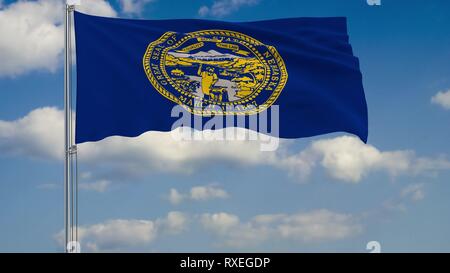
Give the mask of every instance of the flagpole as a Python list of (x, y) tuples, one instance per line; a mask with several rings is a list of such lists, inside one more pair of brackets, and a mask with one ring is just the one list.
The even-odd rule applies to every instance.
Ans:
[[(65, 140), (64, 150), (65, 154), (64, 169), (64, 244), (65, 252), (74, 252), (75, 243), (77, 243), (77, 226), (74, 227), (74, 216), (77, 215), (77, 205), (73, 203), (79, 198), (74, 198), (74, 194), (77, 194), (77, 187), (74, 191), (74, 178), (77, 174), (73, 172), (73, 165), (76, 159), (76, 148), (73, 137), (72, 112), (72, 83), (71, 79), (72, 71), (72, 51), (71, 44), (72, 14), (75, 6), (65, 3), (65, 44), (64, 51), (65, 55), (64, 68), (64, 94), (65, 136), (64, 134)], [(79, 223), (76, 219), (76, 225)]]

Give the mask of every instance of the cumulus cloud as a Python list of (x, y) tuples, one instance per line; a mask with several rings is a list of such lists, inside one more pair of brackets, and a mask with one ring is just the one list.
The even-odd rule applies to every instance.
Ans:
[(156, 1), (154, 0), (119, 0), (121, 8), (122, 11), (127, 14), (133, 15), (137, 15), (141, 14), (145, 6), (146, 5), (150, 3)]
[[(171, 172), (190, 173), (202, 166), (213, 161), (226, 161), (232, 164), (258, 165), (272, 160), (273, 155), (261, 157), (258, 142), (234, 141), (225, 141), (218, 145), (213, 141), (179, 141), (172, 137), (173, 134), (178, 135), (179, 129), (171, 133), (161, 132), (149, 132), (135, 138), (118, 137), (114, 136), (96, 143), (87, 143), (79, 145), (79, 158), (84, 162), (109, 166), (125, 172), (140, 173), (150, 170), (158, 170), (164, 172)], [(44, 107), (33, 110), (24, 117), (13, 121), (0, 120), (0, 149), (3, 154), (14, 154), (25, 155), (47, 159), (63, 159), (63, 148), (64, 118), (63, 111), (53, 107)]]
[(179, 192), (178, 191), (177, 189), (173, 188), (171, 188), (169, 192), (168, 199), (171, 204), (176, 205), (180, 204), (185, 198), (185, 196)]
[(175, 211), (171, 211), (173, 212), (169, 212), (166, 218), (158, 221), (159, 226), (163, 226), (165, 229), (165, 231), (171, 234), (178, 234), (186, 230), (189, 222), (187, 217), (184, 213)]
[(169, 202), (175, 205), (179, 204), (185, 200), (200, 201), (205, 201), (215, 199), (225, 199), (229, 197), (229, 194), (223, 189), (215, 185), (208, 185), (206, 186), (196, 186), (191, 188), (189, 193), (180, 193), (177, 189), (173, 188), (169, 191), (168, 198)]
[[(189, 174), (218, 162), (237, 167), (267, 166), (286, 171), (299, 181), (305, 181), (315, 168), (321, 167), (333, 178), (346, 182), (356, 183), (372, 172), (384, 172), (393, 177), (406, 174), (410, 175), (431, 174), (450, 169), (450, 162), (443, 155), (434, 158), (417, 156), (412, 150), (382, 151), (371, 145), (362, 143), (357, 137), (345, 136), (313, 141), (309, 146), (299, 153), (293, 153), (289, 147), (288, 142), (281, 141), (281, 148), (274, 152), (260, 152), (260, 142), (240, 140), (221, 141), (219, 146), (216, 141), (181, 141), (177, 140), (182, 130), (176, 130), (172, 132), (147, 132), (136, 138), (131, 138), (114, 136), (95, 143), (85, 143), (78, 146), (79, 160), (89, 166), (90, 170), (99, 167), (110, 170), (104, 173), (115, 173), (107, 177), (92, 177), (93, 182), (103, 179), (111, 180), (122, 178), (131, 178), (137, 175), (145, 175), (150, 171)], [(63, 111), (53, 107), (43, 107), (32, 111), (24, 117), (13, 121), (0, 120), (0, 153), (5, 154), (24, 155), (33, 157), (56, 160), (63, 160)], [(219, 191), (199, 188), (190, 193), (191, 199), (200, 199), (213, 195), (224, 195)], [(245, 134), (247, 130), (237, 128), (237, 132)]]
[(54, 107), (46, 107), (36, 109), (32, 111), (24, 117), (14, 121), (6, 121), (0, 120), (0, 150), (3, 154), (8, 153), (10, 154), (25, 155), (38, 158), (51, 159), (63, 159), (63, 153), (64, 137), (63, 139), (64, 117), (63, 112)]
[(223, 17), (228, 15), (238, 10), (242, 7), (247, 6), (251, 6), (255, 5), (260, 1), (258, 0), (216, 0), (210, 7), (206, 6), (201, 6), (198, 11), (199, 16), (204, 16)]
[[(310, 171), (315, 166), (319, 164), (334, 178), (347, 182), (356, 183), (371, 172), (380, 171), (385, 172), (392, 176), (396, 176), (402, 174), (419, 174), (433, 172), (450, 169), (450, 161), (443, 157), (434, 158), (422, 157), (416, 156), (413, 150), (382, 151), (371, 145), (365, 144), (355, 137), (349, 136), (342, 136), (334, 138), (315, 141), (306, 149), (293, 159), (303, 162), (303, 173)], [(294, 161), (292, 168), (299, 164)]]
[[(64, 45), (63, 2), (60, 0), (40, 0), (36, 1), (17, 1), (0, 7), (0, 76), (13, 76), (22, 74), (35, 69), (42, 69), (50, 71), (55, 71), (61, 64)], [(80, 11), (91, 14), (107, 16), (116, 16), (116, 12), (107, 1), (101, 0), (91, 0), (89, 1), (84, 1), (82, 6), (79, 6)]]
[(391, 151), (383, 152), (371, 145), (367, 145), (355, 138), (356, 137), (344, 136), (332, 139), (320, 140), (312, 143), (310, 147), (301, 155), (313, 160), (316, 159), (329, 173), (333, 177), (340, 180), (352, 182), (357, 182), (370, 171), (377, 170), (383, 170), (393, 175), (406, 171), (410, 166), (410, 162), (413, 155), (413, 151)]
[(309, 243), (340, 240), (360, 234), (364, 230), (355, 217), (349, 214), (343, 214), (323, 209), (304, 212), (293, 214), (270, 214), (258, 215), (243, 223), (236, 215), (225, 213), (204, 214), (200, 216), (202, 226), (207, 230), (218, 236), (224, 246), (240, 248), (256, 246), (271, 240), (277, 240), (296, 241), (304, 243)]
[(82, 1), (80, 6), (75, 6), (76, 10), (77, 10), (84, 13), (89, 14), (100, 16), (111, 17), (116, 17), (117, 13), (115, 9), (110, 5), (109, 1), (105, 0), (91, 0), (87, 1)]
[(148, 220), (126, 220), (119, 219), (115, 220), (110, 220), (102, 223), (80, 228), (79, 233), (80, 241), (91, 251), (117, 251), (124, 248), (144, 246), (153, 241), (157, 236), (157, 227), (154, 221)]
[(238, 226), (240, 222), (239, 217), (235, 215), (223, 212), (219, 212), (221, 213), (216, 213), (212, 214), (206, 213), (202, 215), (201, 214), (200, 220), (201, 224), (207, 229), (220, 234), (224, 234), (228, 232), (233, 228)]
[[(265, 243), (271, 243), (281, 241), (289, 242), (293, 241), (306, 244), (327, 242), (346, 239), (360, 234), (364, 230), (358, 218), (350, 214), (337, 213), (326, 209), (319, 209), (306, 212), (302, 212), (290, 214), (262, 214), (251, 217), (248, 221), (243, 221), (236, 215), (224, 212), (196, 214), (190, 216), (184, 213), (176, 211), (169, 212), (166, 217), (154, 219), (114, 219), (91, 225), (86, 225), (79, 227), (79, 239), (83, 251), (92, 252), (131, 251), (146, 251), (161, 237), (178, 235), (186, 232), (195, 220), (196, 226), (202, 231), (206, 231), (215, 236), (219, 245), (232, 248), (249, 248), (259, 246)], [(59, 245), (63, 245), (64, 233), (61, 231), (53, 236)]]
[[(92, 225), (84, 226), (79, 227), (79, 239), (82, 249), (93, 252), (110, 251), (125, 251), (133, 249), (145, 248), (160, 236), (164, 234), (177, 234), (184, 229), (187, 224), (187, 218), (183, 213), (177, 212), (169, 212), (167, 217), (154, 220), (124, 219), (115, 219)], [(63, 230), (54, 236), (60, 245), (63, 245)]]
[(431, 100), (432, 103), (439, 105), (445, 109), (448, 110), (450, 110), (450, 90), (446, 91), (443, 91), (439, 92), (432, 97)]

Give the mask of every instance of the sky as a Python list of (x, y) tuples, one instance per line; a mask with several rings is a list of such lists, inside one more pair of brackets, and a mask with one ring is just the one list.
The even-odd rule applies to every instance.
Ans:
[[(348, 30), (355, 55), (359, 57), (369, 114), (369, 139), (367, 145), (352, 135), (338, 133), (294, 140), (281, 140), (279, 149), (272, 152), (261, 152), (258, 143), (242, 141), (216, 142), (177, 142), (167, 133), (156, 132), (146, 133), (136, 138), (111, 137), (99, 142), (79, 145), (79, 215), (81, 247), (84, 252), (367, 252), (366, 243), (378, 240), (382, 252), (450, 252), (450, 145), (450, 1), (382, 0), (378, 6), (367, 5), (366, 0), (212, 0), (183, 1), (165, 0), (82, 0), (79, 11), (102, 16), (143, 19), (171, 19), (190, 18), (235, 21), (250, 21), (279, 18), (345, 16), (348, 20)], [(63, 206), (63, 21), (62, 0), (18, 1), (0, 0), (0, 252), (62, 252)]]

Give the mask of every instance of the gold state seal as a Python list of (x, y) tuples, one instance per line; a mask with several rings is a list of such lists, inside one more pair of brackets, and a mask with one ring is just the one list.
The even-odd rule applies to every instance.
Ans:
[(158, 39), (149, 44), (143, 58), (143, 64), (146, 75), (153, 86), (161, 95), (174, 102), (181, 105), (193, 114), (203, 115), (216, 114), (255, 114), (268, 108), (275, 102), (286, 84), (288, 76), (285, 64), (275, 47), (266, 45), (247, 35), (233, 31), (225, 30), (204, 30), (188, 33), (166, 32)]

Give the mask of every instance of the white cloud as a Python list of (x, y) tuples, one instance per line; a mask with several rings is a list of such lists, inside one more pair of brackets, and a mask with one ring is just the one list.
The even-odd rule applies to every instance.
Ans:
[(343, 214), (332, 212), (328, 210), (317, 210), (312, 212), (290, 215), (280, 219), (280, 223), (278, 226), (278, 230), (283, 238), (304, 241), (308, 241), (337, 240), (346, 238), (358, 234), (362, 231), (362, 227), (358, 224), (353, 221), (355, 221), (353, 216), (348, 214)]
[(48, 159), (63, 159), (63, 150), (64, 141), (63, 137), (64, 119), (63, 112), (54, 107), (45, 107), (33, 110), (23, 118), (13, 121), (4, 121), (0, 120), (0, 150), (2, 154), (7, 153), (21, 155), (27, 155), (33, 157)]
[(200, 216), (201, 223), (205, 229), (217, 235), (221, 240), (224, 246), (240, 248), (247, 247), (256, 246), (265, 242), (282, 240), (304, 242), (308, 243), (339, 240), (360, 234), (362, 231), (362, 227), (352, 215), (333, 212), (325, 209), (311, 211), (293, 214), (272, 214), (258, 215), (246, 222), (241, 222), (236, 215), (226, 213), (204, 214)]
[(76, 10), (77, 10), (83, 13), (94, 15), (109, 17), (116, 17), (117, 13), (107, 0), (87, 0), (89, 1), (82, 0), (81, 5), (77, 6), (75, 6)]
[(190, 195), (191, 199), (196, 200), (206, 200), (219, 198), (217, 199), (223, 199), (228, 198), (228, 193), (224, 190), (220, 188), (216, 187), (212, 185), (207, 185), (209, 186), (197, 186), (192, 188), (190, 192)]
[(412, 184), (408, 186), (401, 190), (400, 197), (409, 199), (412, 201), (416, 202), (424, 199), (425, 198), (424, 185), (423, 183), (415, 183), (417, 184)]
[(58, 65), (64, 47), (63, 35), (64, 31), (61, 25), (62, 21), (62, 4), (58, 1), (40, 0), (42, 1), (30, 2), (21, 1), (10, 4), (0, 11), (0, 64), (0, 75), (16, 75), (27, 71), (34, 68), (42, 68), (54, 71)]
[[(444, 157), (433, 158), (423, 157), (417, 157), (412, 150), (382, 151), (371, 145), (365, 144), (355, 137), (349, 136), (342, 136), (334, 138), (315, 141), (305, 150), (300, 153), (295, 159), (301, 162), (305, 173), (318, 164), (319, 164), (334, 178), (348, 182), (356, 183), (372, 172), (378, 171), (385, 172), (394, 177), (401, 174), (419, 174), (433, 172), (450, 169), (450, 162)], [(294, 168), (299, 164), (295, 163)]]
[(414, 174), (429, 173), (435, 175), (436, 175), (438, 171), (450, 169), (450, 163), (448, 159), (446, 157), (441, 155), (434, 158), (420, 157), (415, 158), (412, 169), (411, 170)]
[(146, 220), (126, 220), (119, 219), (115, 220), (112, 220), (86, 227), (81, 227), (79, 230), (80, 241), (87, 246), (90, 251), (115, 251), (130, 247), (144, 246), (153, 241), (157, 235), (157, 228), (154, 221)]
[(84, 180), (91, 179), (92, 177), (92, 173), (90, 172), (83, 172), (79, 174), (79, 177)]
[(121, 8), (122, 11), (127, 14), (141, 14), (145, 6), (146, 5), (156, 0), (119, 0)]
[[(82, 249), (95, 252), (108, 251), (123, 251), (142, 248), (149, 246), (152, 242), (165, 233), (172, 234), (176, 234), (185, 228), (187, 221), (186, 216), (179, 212), (171, 212), (164, 218), (153, 220), (121, 219), (115, 219), (92, 225), (79, 227), (79, 239)], [(54, 236), (60, 245), (63, 245), (63, 230)]]
[(108, 179), (97, 178), (94, 174), (88, 171), (86, 172), (82, 172), (78, 174), (79, 184), (79, 188), (80, 190), (91, 191), (102, 193), (108, 190), (112, 184), (112, 181)]
[(377, 170), (383, 170), (393, 175), (404, 172), (410, 168), (413, 155), (413, 151), (392, 151), (382, 152), (373, 146), (365, 144), (355, 137), (345, 136), (335, 138), (315, 141), (301, 156), (305, 156), (310, 159), (316, 159), (329, 173), (333, 177), (340, 180), (351, 182), (357, 182), (370, 171)]
[(225, 199), (229, 197), (229, 194), (223, 189), (215, 185), (207, 185), (205, 186), (196, 186), (191, 188), (189, 193), (180, 193), (177, 189), (171, 188), (167, 198), (172, 205), (177, 205), (186, 200), (199, 201), (205, 201), (215, 199)]
[(96, 143), (88, 143), (79, 145), (79, 154), (80, 160), (85, 160), (95, 164), (101, 158), (109, 158), (101, 165), (107, 165), (123, 173), (144, 174), (151, 170), (155, 170), (163, 172), (175, 172), (189, 174), (205, 166), (209, 165), (213, 162), (225, 162), (236, 166), (243, 165), (248, 166), (264, 164), (268, 164), (275, 155), (270, 153), (265, 157), (260, 157), (259, 145), (257, 142), (235, 141), (228, 141), (220, 142), (220, 145), (213, 141), (179, 141), (172, 138), (172, 134), (179, 134), (181, 130), (176, 130), (171, 133), (161, 132), (148, 132), (136, 138), (127, 138), (114, 136)]
[(398, 212), (405, 212), (407, 211), (407, 207), (405, 203), (404, 202), (397, 199), (387, 199), (389, 200), (385, 200), (382, 204), (382, 208), (389, 211)]
[(439, 105), (445, 109), (450, 110), (450, 90), (446, 91), (443, 91), (439, 92), (432, 97), (431, 100), (432, 103)]
[(406, 186), (402, 189), (397, 197), (386, 200), (382, 203), (382, 208), (389, 211), (402, 212), (406, 212), (411, 202), (419, 202), (425, 198), (425, 183), (414, 183)]
[(159, 226), (164, 226), (165, 230), (169, 233), (174, 234), (178, 234), (182, 232), (187, 229), (187, 226), (189, 222), (187, 216), (183, 213), (175, 211), (173, 211), (168, 213), (167, 218), (158, 221)]
[(168, 197), (169, 202), (174, 205), (178, 205), (179, 204), (184, 200), (185, 196), (177, 191), (176, 189), (172, 188), (171, 187)]
[[(39, 0), (37, 1), (19, 1), (0, 7), (0, 76), (15, 76), (32, 70), (39, 69), (54, 71), (61, 65), (64, 45), (63, 5), (63, 1), (59, 0)], [(117, 14), (107, 1), (101, 0), (92, 0), (88, 1), (84, 1), (79, 10), (87, 13), (108, 16), (114, 16)]]
[[(79, 226), (79, 240), (83, 251), (93, 252), (130, 251), (147, 251), (158, 238), (177, 235), (187, 231), (192, 219), (197, 221), (201, 229), (209, 232), (217, 237), (219, 245), (234, 248), (246, 248), (258, 246), (265, 243), (273, 243), (281, 241), (303, 243), (316, 243), (340, 240), (359, 235), (364, 229), (357, 218), (350, 214), (339, 213), (324, 209), (310, 211), (291, 214), (263, 214), (255, 216), (246, 221), (241, 221), (237, 215), (223, 212), (194, 215), (190, 217), (186, 214), (175, 211), (169, 212), (166, 217), (154, 219), (114, 219), (91, 225)], [(63, 243), (64, 233), (61, 231), (53, 236), (61, 246)]]
[(260, 1), (258, 0), (216, 0), (210, 7), (206, 6), (201, 6), (198, 11), (199, 16), (204, 16), (223, 17), (228, 15), (238, 10), (242, 7), (247, 6), (251, 6), (255, 5)]
[(111, 184), (111, 181), (107, 180), (97, 180), (99, 181), (91, 182), (87, 182), (79, 183), (79, 189), (88, 191), (105, 192)]
[(212, 214), (206, 213), (202, 215), (201, 214), (200, 220), (201, 224), (207, 229), (217, 233), (223, 234), (227, 233), (233, 228), (238, 226), (240, 222), (239, 217), (235, 215), (223, 212), (219, 212), (221, 213), (216, 213)]
[[(261, 159), (258, 142), (235, 141), (223, 142), (219, 145), (213, 141), (178, 141), (170, 135), (178, 133), (178, 130), (171, 133), (161, 132), (149, 132), (135, 138), (118, 137), (114, 136), (96, 143), (87, 143), (79, 145), (79, 152), (80, 160), (94, 164), (101, 159), (101, 164), (111, 166), (128, 171), (140, 173), (149, 170), (155, 170), (171, 172), (190, 173), (213, 160), (223, 160), (233, 164), (257, 165), (270, 160), (271, 154)], [(45, 107), (35, 109), (22, 118), (12, 121), (0, 120), (0, 150), (4, 154), (14, 154), (25, 155), (47, 159), (63, 160), (63, 143), (64, 115), (62, 111), (54, 107)]]
[[(79, 160), (89, 166), (89, 171), (93, 171), (97, 167), (108, 168), (113, 175), (106, 177), (93, 177), (94, 181), (104, 179), (112, 180), (148, 174), (153, 171), (189, 174), (212, 164), (223, 163), (237, 167), (268, 166), (287, 171), (296, 179), (303, 182), (314, 169), (320, 166), (326, 170), (331, 177), (342, 181), (356, 183), (372, 172), (384, 172), (393, 177), (404, 174), (415, 175), (433, 173), (450, 169), (450, 162), (443, 156), (433, 158), (416, 156), (413, 150), (382, 151), (371, 145), (365, 144), (355, 137), (345, 136), (314, 141), (305, 149), (299, 153), (293, 154), (286, 141), (281, 141), (281, 148), (275, 152), (261, 152), (259, 141), (220, 141), (219, 146), (217, 141), (179, 141), (171, 136), (181, 134), (180, 129), (172, 132), (147, 132), (136, 138), (130, 138), (114, 136), (98, 142), (78, 145)], [(0, 154), (23, 155), (47, 159), (63, 160), (63, 112), (53, 107), (45, 107), (33, 110), (23, 118), (12, 121), (0, 121)], [(207, 196), (223, 197), (224, 192), (199, 188), (189, 195), (198, 199)], [(238, 132), (245, 133), (245, 129), (237, 129)]]

